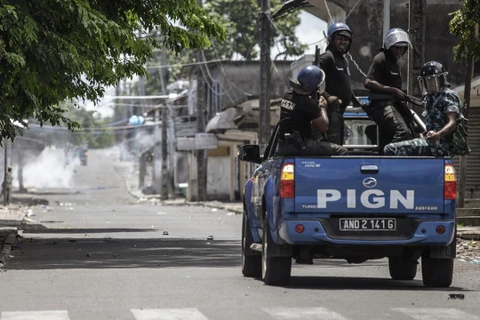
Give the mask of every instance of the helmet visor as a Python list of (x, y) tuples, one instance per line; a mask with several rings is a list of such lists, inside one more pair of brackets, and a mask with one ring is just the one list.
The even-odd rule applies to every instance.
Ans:
[(420, 88), (421, 91), (423, 95), (435, 93), (441, 90), (441, 82), (439, 76), (434, 76), (418, 77)]
[(326, 78), (325, 74), (323, 70), (321, 70), (322, 74), (322, 81), (318, 84), (317, 89), (318, 94), (323, 94), (323, 93), (325, 90), (326, 85), (325, 82), (325, 78)]
[(348, 38), (351, 39), (352, 37), (350, 32), (346, 30), (341, 30), (343, 31), (339, 31), (334, 34), (336, 35), (340, 35)]

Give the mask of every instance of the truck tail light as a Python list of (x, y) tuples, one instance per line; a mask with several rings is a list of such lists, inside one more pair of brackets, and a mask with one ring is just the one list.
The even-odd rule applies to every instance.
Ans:
[(280, 180), (280, 197), (283, 198), (294, 198), (295, 196), (295, 191), (294, 186), (295, 188), (294, 179), (294, 164), (290, 163), (286, 164), (284, 164), (282, 168)]
[(455, 169), (453, 165), (454, 164), (446, 164), (445, 166), (444, 179), (444, 199), (447, 200), (454, 200), (456, 199), (457, 191), (457, 186)]

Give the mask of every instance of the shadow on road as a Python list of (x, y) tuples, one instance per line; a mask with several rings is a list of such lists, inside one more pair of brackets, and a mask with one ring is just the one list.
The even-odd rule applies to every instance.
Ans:
[(317, 277), (306, 277), (292, 276), (290, 284), (284, 288), (292, 289), (333, 290), (383, 290), (419, 291), (462, 292), (471, 291), (459, 287), (439, 288), (428, 288), (424, 286), (421, 280), (403, 281), (399, 281), (388, 278), (366, 277), (325, 276)]
[(324, 277), (292, 277), (288, 289), (311, 289), (348, 290), (399, 290), (406, 291), (410, 290), (421, 291), (469, 291), (459, 287), (441, 288), (430, 288), (424, 287), (421, 280), (403, 281), (398, 281), (387, 278), (359, 277), (341, 277), (343, 276), (333, 277), (328, 276)]
[[(93, 229), (89, 228), (55, 228), (51, 229), (43, 227), (40, 228), (38, 227), (33, 228), (29, 226), (25, 226), (24, 229), (27, 232), (31, 234), (83, 234), (81, 233), (87, 234), (106, 233), (104, 234), (113, 233), (124, 233), (147, 232), (152, 232), (159, 231), (154, 229), (148, 228), (97, 228)], [(41, 223), (62, 223), (63, 221), (46, 220)]]
[[(101, 269), (112, 268), (161, 268), (184, 267), (229, 267), (241, 265), (241, 248), (240, 241), (233, 241), (160, 238), (155, 239), (129, 238), (113, 239), (108, 237), (102, 238), (90, 235), (99, 232), (109, 233), (114, 232), (143, 232), (139, 229), (132, 229), (128, 230), (122, 229), (65, 229), (56, 233), (66, 233), (66, 238), (54, 238), (36, 239), (24, 238), (20, 239), (12, 254), (13, 258), (7, 259), (6, 270), (71, 269), (75, 268), (84, 269), (97, 268)], [(85, 232), (86, 238), (68, 237), (68, 233), (76, 234)]]

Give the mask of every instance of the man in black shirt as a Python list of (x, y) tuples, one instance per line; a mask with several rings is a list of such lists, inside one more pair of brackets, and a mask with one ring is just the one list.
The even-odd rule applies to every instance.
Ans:
[(324, 85), (325, 75), (321, 69), (312, 65), (303, 68), (299, 73), (296, 81), (290, 80), (292, 87), (284, 96), (281, 103), (280, 128), (280, 142), (279, 153), (282, 155), (333, 155), (346, 154), (347, 150), (341, 146), (317, 139), (313, 136), (313, 130), (322, 133), (328, 132), (329, 122), (326, 110), (327, 104), (325, 100), (320, 95), (324, 89)]
[(328, 101), (328, 115), (330, 122), (329, 129), (327, 133), (327, 141), (342, 145), (344, 142), (344, 122), (343, 115), (347, 106), (353, 101), (353, 106), (360, 106), (360, 102), (353, 93), (351, 86), (349, 63), (345, 56), (348, 52), (350, 48), (352, 40), (352, 33), (349, 27), (344, 23), (338, 22), (329, 27), (328, 32), (328, 44), (325, 52), (319, 57), (318, 66), (326, 73), (326, 88), (322, 96)]
[(370, 90), (369, 96), (371, 116), (378, 126), (380, 131), (379, 138), (379, 152), (383, 155), (383, 150), (386, 144), (413, 139), (413, 133), (410, 129), (406, 121), (411, 121), (411, 113), (408, 108), (402, 101), (406, 100), (406, 94), (401, 90), (402, 84), (402, 80), (398, 61), (402, 55), (406, 52), (410, 43), (407, 32), (399, 28), (395, 28), (388, 31), (385, 37), (383, 46), (378, 54), (374, 58), (364, 82), (365, 88)]

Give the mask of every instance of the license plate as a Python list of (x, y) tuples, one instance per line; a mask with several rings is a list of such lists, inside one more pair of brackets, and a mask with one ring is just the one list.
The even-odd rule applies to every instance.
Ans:
[(342, 231), (392, 231), (396, 230), (396, 218), (339, 218), (339, 230)]

